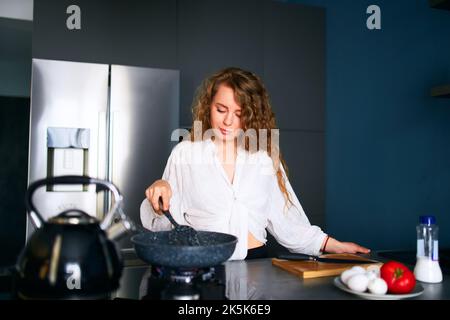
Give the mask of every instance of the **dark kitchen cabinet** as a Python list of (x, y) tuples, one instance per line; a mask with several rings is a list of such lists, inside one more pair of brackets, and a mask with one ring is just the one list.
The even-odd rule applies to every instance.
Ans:
[(189, 127), (192, 121), (191, 107), (195, 90), (204, 78), (223, 67), (236, 66), (251, 70), (262, 77), (268, 89), (273, 107), (277, 117), (277, 124), (281, 129), (310, 130), (323, 131), (325, 119), (325, 10), (321, 8), (264, 0), (234, 0), (225, 2), (217, 0), (178, 0), (178, 30), (177, 34), (178, 60), (181, 77), (181, 88), (180, 125)]
[(81, 11), (81, 30), (69, 30), (66, 26), (66, 20), (69, 16), (66, 12), (67, 7), (75, 3), (68, 0), (34, 0), (33, 58), (119, 64), (172, 69), (176, 69), (176, 0), (153, 0), (149, 1), (133, 0), (127, 1), (95, 0), (80, 0), (76, 2)]
[(325, 14), (324, 8), (282, 3), (274, 1), (268, 1), (265, 8), (264, 49), (264, 79), (271, 96), (274, 111), (276, 114), (278, 126), (282, 129), (324, 131), (325, 127)]
[[(325, 106), (325, 50), (326, 46), (325, 29), (325, 12), (323, 8), (269, 1), (265, 3), (264, 18), (265, 24), (264, 31), (264, 72), (263, 77), (270, 94), (271, 101), (277, 120), (277, 125), (280, 129), (280, 147), (289, 169), (291, 185), (311, 223), (320, 227), (326, 232), (325, 207)], [(268, 241), (269, 256), (274, 256), (286, 250), (277, 243), (270, 235)]]
[(232, 66), (248, 69), (260, 75), (263, 75), (263, 42), (264, 26), (263, 15), (264, 1), (256, 0), (231, 0), (227, 1), (215, 0), (178, 0), (178, 23), (177, 30), (178, 58), (181, 80), (180, 115), (180, 124), (187, 127), (191, 126), (192, 122), (191, 106), (193, 101), (195, 91), (203, 79), (222, 68)]
[(280, 130), (280, 143), (281, 149), (288, 166), (291, 184), (303, 208), (311, 223), (323, 227), (325, 223), (325, 152), (324, 148), (325, 140), (325, 134), (322, 132), (308, 132), (288, 131)]
[[(202, 80), (216, 70), (228, 66), (236, 66), (248, 69), (260, 75), (268, 89), (280, 132), (281, 150), (291, 171), (290, 180), (311, 223), (324, 227), (325, 223), (325, 35), (325, 12), (324, 8), (282, 3), (275, 1), (235, 0), (226, 2), (215, 0), (178, 0), (178, 58), (181, 77), (180, 121), (182, 126), (188, 127), (192, 124), (191, 106), (195, 90)], [(270, 254), (274, 254), (281, 248), (275, 243), (273, 238), (269, 236)]]

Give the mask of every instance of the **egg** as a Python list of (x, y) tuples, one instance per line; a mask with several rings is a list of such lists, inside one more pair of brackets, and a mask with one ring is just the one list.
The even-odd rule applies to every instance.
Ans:
[(345, 284), (347, 284), (348, 279), (352, 276), (356, 274), (353, 270), (349, 269), (341, 273), (340, 277), (341, 281)]
[(362, 274), (365, 273), (365, 269), (361, 267), (353, 267), (349, 269), (348, 269), (341, 273), (340, 280), (345, 284), (347, 284), (349, 278), (354, 275), (358, 274)]
[(367, 270), (360, 266), (354, 266), (349, 270), (353, 270), (356, 273), (365, 273), (366, 271)]
[(364, 274), (368, 277), (369, 281), (369, 282), (377, 278), (378, 278), (378, 276), (376, 272), (377, 271), (372, 270), (370, 271), (368, 271)]
[(372, 271), (376, 273), (379, 278), (380, 275), (380, 270), (381, 266), (379, 265), (369, 265), (366, 270), (368, 271)]
[(375, 278), (369, 282), (367, 287), (368, 289), (371, 293), (381, 295), (386, 294), (388, 287), (386, 281), (381, 278)]
[(354, 275), (349, 278), (347, 282), (347, 286), (352, 290), (358, 292), (363, 292), (367, 290), (369, 282), (369, 280), (366, 274), (359, 273)]

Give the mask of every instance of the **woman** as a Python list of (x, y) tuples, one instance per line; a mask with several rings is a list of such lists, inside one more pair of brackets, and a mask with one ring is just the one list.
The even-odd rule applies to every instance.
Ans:
[(141, 218), (143, 226), (154, 231), (167, 230), (172, 226), (166, 218), (161, 218), (162, 214), (159, 202), (161, 196), (164, 210), (170, 210), (175, 219), (182, 224), (187, 224), (201, 230), (229, 233), (238, 237), (238, 243), (231, 259), (257, 258), (266, 256), (266, 227), (279, 243), (293, 252), (317, 255), (322, 252), (339, 253), (367, 253), (371, 250), (349, 242), (341, 242), (327, 235), (318, 227), (310, 224), (295, 194), (287, 177), (287, 168), (279, 149), (274, 114), (271, 109), (268, 94), (260, 78), (251, 72), (236, 68), (228, 68), (218, 72), (205, 80), (197, 92), (193, 107), (194, 124), (189, 136), (173, 148), (161, 180), (157, 180), (145, 191), (146, 197), (141, 206)]

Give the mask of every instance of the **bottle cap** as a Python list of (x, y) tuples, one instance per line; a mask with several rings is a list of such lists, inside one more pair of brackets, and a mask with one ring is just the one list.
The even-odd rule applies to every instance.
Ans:
[(420, 216), (419, 218), (420, 224), (432, 225), (436, 224), (436, 220), (435, 216), (431, 215), (427, 215), (425, 216)]

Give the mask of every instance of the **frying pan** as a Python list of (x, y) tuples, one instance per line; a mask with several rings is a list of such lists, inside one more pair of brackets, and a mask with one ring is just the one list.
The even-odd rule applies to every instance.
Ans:
[[(208, 267), (218, 265), (227, 260), (233, 253), (238, 240), (235, 236), (223, 233), (204, 231), (197, 231), (191, 227), (178, 224), (173, 218), (171, 214), (168, 210), (162, 210), (164, 214), (176, 228), (170, 231), (152, 232), (146, 230), (140, 227), (141, 233), (136, 235), (131, 238), (135, 248), (137, 256), (142, 260), (153, 265), (177, 268), (197, 268)], [(159, 201), (162, 209), (162, 199), (160, 196)]]
[(171, 231), (162, 231), (158, 232), (146, 231), (141, 231), (141, 233), (135, 235), (130, 239), (133, 243), (138, 257), (142, 260), (152, 265), (164, 266), (175, 268), (200, 268), (218, 265), (226, 261), (233, 254), (238, 238), (232, 235), (223, 233), (206, 231), (197, 231), (198, 235), (199, 245), (177, 245), (170, 243), (169, 239)]

